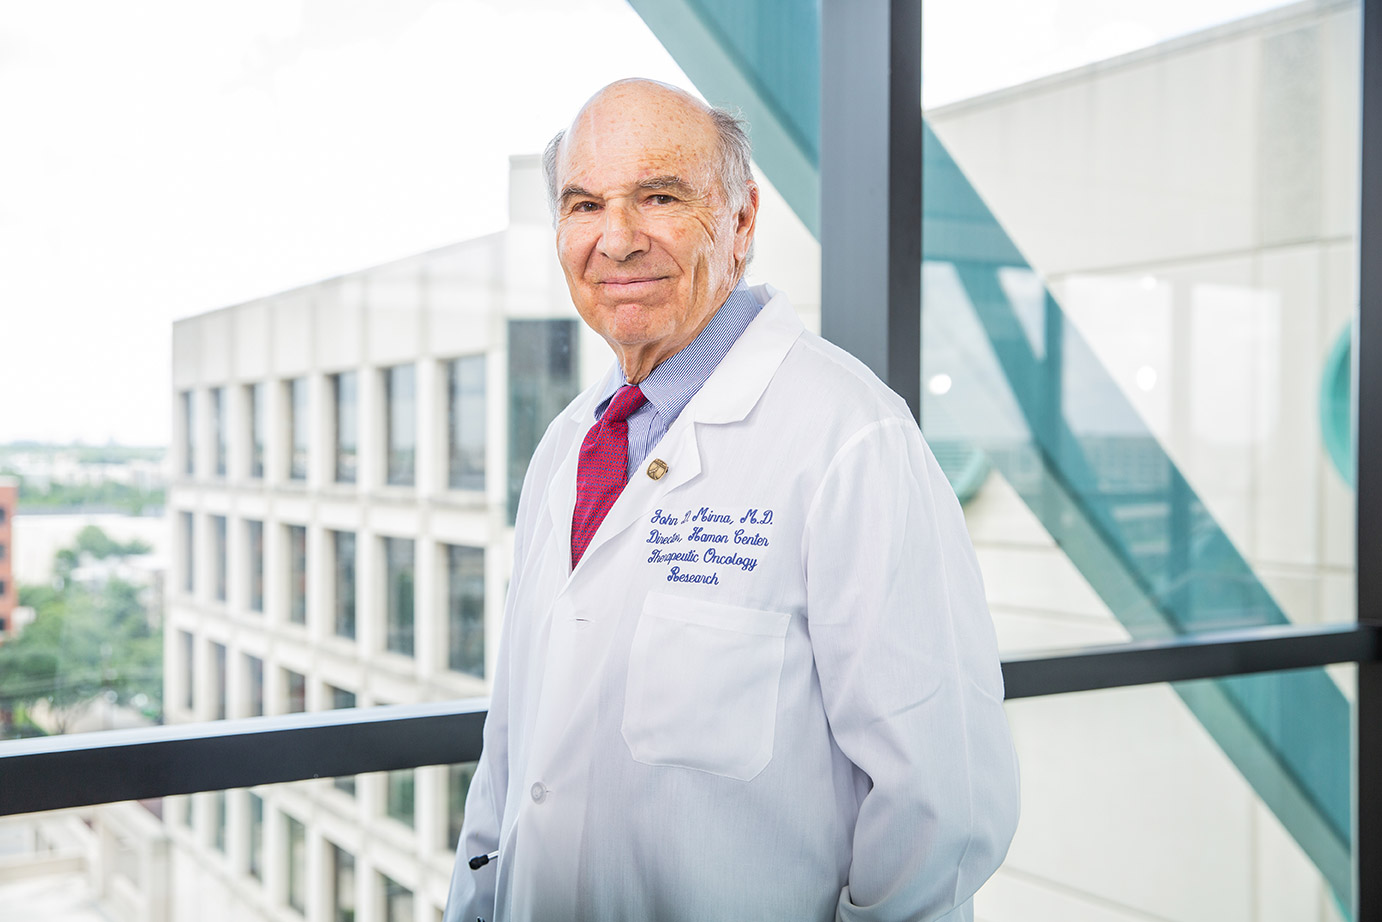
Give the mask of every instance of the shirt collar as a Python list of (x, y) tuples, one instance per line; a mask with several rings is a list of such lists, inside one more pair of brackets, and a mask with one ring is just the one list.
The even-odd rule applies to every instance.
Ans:
[[(762, 309), (742, 279), (693, 342), (658, 365), (639, 385), (647, 401), (663, 419), (675, 419), (718, 366), (731, 347)], [(595, 410), (595, 419), (601, 418), (613, 394), (628, 381), (621, 370), (610, 374)]]

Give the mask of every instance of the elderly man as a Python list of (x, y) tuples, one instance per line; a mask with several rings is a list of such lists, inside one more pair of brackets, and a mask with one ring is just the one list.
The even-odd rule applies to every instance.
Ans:
[(854, 358), (806, 331), (782, 293), (742, 284), (759, 204), (744, 133), (734, 119), (671, 86), (624, 80), (600, 91), (546, 151), (559, 257), (577, 311), (612, 347), (617, 363), (551, 424), (528, 468), (516, 526), (514, 568), (481, 763), (470, 788), (446, 921), (496, 920), (670, 922), (969, 919), (969, 899), (1002, 860), (1017, 819), (1016, 769), (1002, 705), (1001, 675), (980, 577), (957, 502), (904, 404)]

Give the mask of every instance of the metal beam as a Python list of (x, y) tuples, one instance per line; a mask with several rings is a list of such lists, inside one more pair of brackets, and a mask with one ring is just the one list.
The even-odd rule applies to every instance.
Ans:
[[(1382, 554), (1382, 428), (1377, 421), (1382, 408), (1382, 163), (1382, 4), (1382, 0), (1364, 0), (1362, 7), (1362, 71), (1360, 85), (1360, 152), (1359, 301), (1354, 333), (1356, 484), (1356, 598), (1359, 619), (1382, 616), (1382, 571), (1370, 564)], [(1382, 919), (1382, 665), (1367, 662), (1359, 667), (1354, 712), (1355, 741), (1353, 842), (1354, 848), (1354, 919)]]
[(385, 706), (47, 737), (0, 743), (0, 816), (204, 791), (477, 760), (488, 701), (481, 698), (435, 704)]
[(821, 175), (822, 335), (866, 363), (889, 387), (901, 395), (919, 420), (920, 394), (922, 207), (921, 0), (824, 0), (821, 10)]

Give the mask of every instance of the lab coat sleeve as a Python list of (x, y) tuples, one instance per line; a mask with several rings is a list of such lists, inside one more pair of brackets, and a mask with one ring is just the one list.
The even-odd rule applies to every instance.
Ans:
[(969, 918), (968, 899), (1001, 863), (1016, 826), (1018, 803), (1016, 762), (1002, 705), (1003, 690), (995, 637), (976, 560), (959, 505), (933, 456), (910, 419), (886, 419), (870, 424), (847, 441), (833, 459), (812, 502), (803, 539), (807, 581), (808, 627), (830, 728), (842, 753), (863, 773), (855, 778), (862, 796), (853, 837), (851, 868), (836, 909), (839, 922), (914, 922)]

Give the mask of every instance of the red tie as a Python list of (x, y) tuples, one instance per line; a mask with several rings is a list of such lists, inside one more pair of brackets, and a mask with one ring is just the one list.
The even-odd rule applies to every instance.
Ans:
[(603, 416), (589, 431), (581, 447), (577, 475), (577, 492), (572, 524), (571, 547), (571, 567), (575, 568), (602, 521), (622, 490), (627, 480), (628, 448), (628, 434), (627, 417), (644, 404), (646, 398), (636, 385), (625, 385), (618, 390), (609, 403)]

